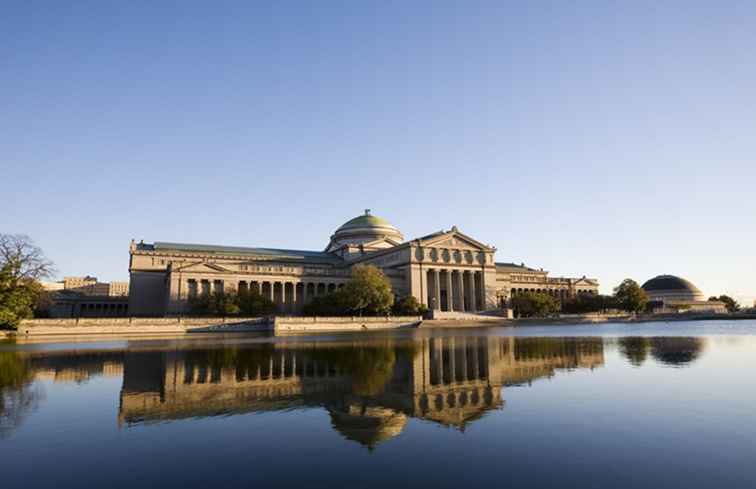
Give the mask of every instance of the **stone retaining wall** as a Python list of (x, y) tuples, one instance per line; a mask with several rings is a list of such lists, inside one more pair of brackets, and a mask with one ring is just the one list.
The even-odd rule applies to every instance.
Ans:
[(109, 334), (159, 334), (230, 330), (231, 331), (241, 331), (246, 327), (255, 326), (251, 330), (268, 329), (260, 327), (268, 323), (266, 318), (235, 318), (89, 318), (67, 319), (41, 319), (23, 320), (15, 334), (27, 336), (50, 335)]
[(360, 331), (373, 330), (407, 328), (416, 327), (423, 321), (421, 316), (397, 316), (395, 317), (275, 317), (273, 324), (273, 333), (278, 334), (284, 334), (318, 332)]

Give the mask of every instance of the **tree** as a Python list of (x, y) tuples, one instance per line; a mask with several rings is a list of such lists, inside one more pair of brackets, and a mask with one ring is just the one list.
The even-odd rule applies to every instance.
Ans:
[(343, 288), (324, 295), (313, 297), (308, 304), (306, 304), (303, 310), (303, 314), (307, 316), (343, 316), (351, 314)]
[(243, 291), (238, 294), (237, 301), (240, 313), (249, 316), (266, 316), (272, 314), (276, 311), (276, 304), (268, 298), (255, 291)]
[(241, 314), (248, 316), (263, 316), (271, 314), (276, 311), (276, 306), (270, 299), (266, 298), (255, 292), (243, 292), (239, 293), (229, 292), (217, 292), (208, 294), (201, 294), (189, 299), (189, 306), (190, 314), (204, 316), (235, 316)]
[(716, 301), (725, 303), (726, 308), (729, 313), (735, 313), (741, 310), (740, 304), (731, 297), (727, 295), (721, 295), (718, 297), (713, 296), (708, 299), (708, 301)]
[(33, 317), (34, 306), (44, 292), (39, 282), (40, 279), (48, 277), (55, 272), (52, 264), (27, 236), (0, 234), (0, 328), (16, 329), (21, 320)]
[(380, 315), (389, 313), (394, 302), (394, 298), (390, 283), (382, 271), (373, 265), (358, 264), (353, 267), (350, 281), (345, 286), (342, 290), (344, 297), (344, 304), (348, 310), (361, 316), (365, 314)]
[(560, 304), (557, 299), (548, 294), (536, 292), (526, 291), (518, 293), (511, 300), (514, 313), (517, 317), (545, 317), (557, 313), (560, 309)]
[(614, 297), (618, 308), (628, 312), (639, 312), (644, 310), (648, 301), (648, 297), (645, 291), (640, 287), (638, 283), (631, 279), (625, 279), (621, 284), (614, 289)]
[(582, 314), (594, 312), (605, 312), (606, 310), (616, 308), (615, 299), (611, 296), (596, 294), (579, 294), (574, 297), (566, 299), (562, 302), (561, 311), (567, 314)]
[(381, 270), (372, 265), (354, 265), (350, 281), (343, 287), (325, 295), (313, 297), (303, 310), (305, 315), (319, 316), (370, 315), (382, 315), (391, 313), (394, 299), (390, 283)]
[(397, 315), (413, 316), (424, 315), (427, 311), (427, 306), (421, 304), (413, 295), (408, 295), (402, 297), (395, 301), (392, 307), (392, 314)]

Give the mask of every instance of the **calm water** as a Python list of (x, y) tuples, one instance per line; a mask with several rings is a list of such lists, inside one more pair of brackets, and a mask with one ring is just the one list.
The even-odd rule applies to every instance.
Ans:
[(291, 338), (237, 337), (170, 340), (27, 344), (0, 344), (0, 487), (368, 487), (664, 487), (756, 488), (756, 322), (728, 322), (437, 331), (420, 331)]

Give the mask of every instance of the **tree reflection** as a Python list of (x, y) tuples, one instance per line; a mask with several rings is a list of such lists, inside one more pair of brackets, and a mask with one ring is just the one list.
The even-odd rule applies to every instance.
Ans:
[(628, 362), (634, 366), (639, 367), (645, 362), (648, 356), (650, 345), (649, 338), (641, 337), (624, 337), (619, 339), (619, 348), (621, 353), (627, 358)]
[(0, 439), (8, 437), (12, 431), (20, 425), (26, 416), (37, 406), (40, 395), (38, 391), (29, 388), (33, 375), (29, 360), (17, 352), (0, 352)]
[(647, 359), (649, 355), (661, 364), (680, 367), (687, 366), (699, 358), (704, 350), (705, 344), (703, 338), (689, 337), (624, 337), (619, 340), (619, 351), (625, 356), (629, 363), (635, 366), (641, 366)]
[[(385, 386), (392, 377), (396, 361), (397, 351), (402, 348), (390, 343), (384, 344), (361, 344), (346, 348), (332, 348), (313, 350), (312, 355), (313, 360), (325, 361), (337, 368), (342, 372), (350, 375), (352, 380), (352, 392), (357, 395), (370, 396), (383, 392)], [(412, 353), (408, 347), (407, 352)]]

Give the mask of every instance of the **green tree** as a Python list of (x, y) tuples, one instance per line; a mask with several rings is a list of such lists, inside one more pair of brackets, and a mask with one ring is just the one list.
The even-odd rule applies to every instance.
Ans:
[(631, 279), (625, 279), (621, 284), (614, 289), (614, 297), (617, 307), (628, 312), (640, 312), (644, 310), (648, 301), (648, 297), (645, 291), (640, 287), (638, 283)]
[(411, 316), (424, 315), (427, 311), (427, 306), (421, 304), (413, 295), (408, 295), (402, 297), (395, 301), (392, 307), (392, 314), (402, 316)]
[(604, 312), (610, 309), (616, 308), (615, 297), (597, 294), (579, 294), (574, 297), (566, 299), (562, 302), (561, 311), (567, 314), (582, 314), (594, 312)]
[(343, 288), (324, 295), (313, 297), (310, 301), (303, 309), (303, 314), (309, 316), (343, 316), (351, 314)]
[(305, 306), (303, 311), (305, 315), (322, 316), (366, 315), (381, 315), (390, 313), (394, 302), (394, 298), (389, 281), (380, 269), (372, 265), (354, 265), (350, 281), (342, 288), (325, 295), (313, 297), (309, 303)]
[(191, 315), (206, 316), (235, 316), (241, 314), (248, 316), (262, 316), (272, 314), (276, 309), (275, 305), (270, 299), (266, 298), (255, 292), (243, 292), (239, 293), (231, 292), (215, 292), (208, 294), (200, 294), (189, 299), (189, 310)]
[(276, 306), (274, 302), (255, 291), (244, 291), (238, 294), (237, 303), (241, 314), (249, 316), (266, 316), (272, 314), (276, 311)]
[(362, 314), (375, 315), (388, 314), (391, 309), (394, 299), (390, 283), (382, 271), (373, 265), (358, 264), (353, 267), (350, 280), (341, 291), (344, 295), (344, 304), (348, 310), (361, 316)]
[(54, 271), (52, 264), (27, 236), (0, 234), (0, 328), (16, 329), (21, 320), (33, 317), (34, 307), (44, 292), (39, 282), (40, 279), (50, 276)]
[(727, 295), (721, 295), (718, 297), (713, 296), (708, 299), (710, 301), (717, 301), (725, 303), (726, 308), (729, 313), (735, 313), (741, 310), (740, 304), (731, 297)]
[(560, 304), (557, 299), (548, 294), (537, 292), (526, 291), (518, 293), (511, 300), (512, 306), (514, 313), (517, 317), (545, 317), (557, 313), (560, 309)]

